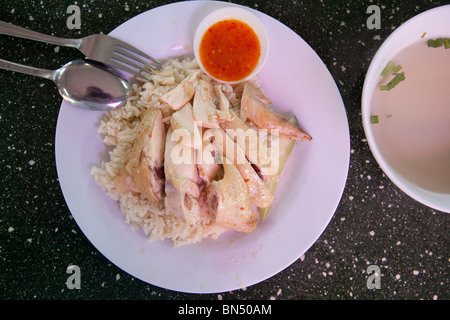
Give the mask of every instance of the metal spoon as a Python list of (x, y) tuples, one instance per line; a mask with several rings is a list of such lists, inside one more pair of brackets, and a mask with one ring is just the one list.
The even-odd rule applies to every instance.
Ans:
[(56, 70), (49, 70), (32, 67), (10, 62), (0, 59), (0, 68), (40, 77), (51, 80), (55, 83), (61, 96), (67, 101), (78, 107), (93, 110), (109, 110), (117, 108), (124, 104), (131, 89), (130, 83), (118, 72), (114, 69), (96, 61), (87, 59), (81, 60), (76, 60), (68, 63)]

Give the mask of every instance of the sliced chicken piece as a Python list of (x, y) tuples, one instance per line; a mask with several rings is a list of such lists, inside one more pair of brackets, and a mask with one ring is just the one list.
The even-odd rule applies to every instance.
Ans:
[(219, 118), (220, 121), (228, 121), (232, 119), (232, 115), (230, 112), (230, 103), (229, 101), (222, 90), (222, 85), (219, 85), (219, 84), (214, 86), (214, 90), (215, 96), (217, 100), (217, 106)]
[(203, 141), (202, 148), (199, 152), (198, 163), (198, 167), (199, 175), (206, 185), (209, 185), (221, 172), (220, 160), (216, 160), (219, 153), (215, 148), (214, 145), (206, 141)]
[[(274, 194), (278, 183), (278, 178), (279, 178), (286, 163), (295, 145), (296, 141), (297, 140), (279, 138), (278, 145), (278, 171), (276, 175), (275, 174), (276, 179), (270, 180), (271, 181), (265, 180), (265, 184), (272, 194)], [(265, 208), (257, 208), (258, 213), (261, 220), (263, 221), (268, 213), (270, 206)], [(297, 119), (294, 115), (289, 121), (294, 124), (298, 124)]]
[(190, 101), (193, 97), (195, 93), (198, 80), (197, 78), (200, 71), (195, 69), (191, 74), (184, 79), (173, 89), (167, 93), (163, 95), (159, 100), (166, 103), (175, 110), (179, 110)]
[[(165, 153), (165, 160), (164, 165), (166, 181), (165, 188), (165, 201), (166, 213), (177, 217), (189, 224), (195, 224), (201, 222), (206, 223), (210, 220), (209, 213), (202, 206), (200, 202), (200, 185), (201, 181), (198, 174), (198, 170), (196, 164), (196, 150), (185, 145), (178, 141), (172, 134), (172, 128), (169, 127), (167, 135)], [(179, 155), (183, 153), (189, 157)]]
[(199, 80), (194, 97), (193, 104), (193, 115), (195, 120), (201, 122), (202, 127), (211, 128), (217, 128), (219, 127), (216, 116), (217, 114), (217, 109), (213, 102), (213, 89), (212, 85), (208, 82), (204, 80)]
[(261, 174), (267, 177), (272, 176), (277, 173), (277, 168), (272, 168), (277, 166), (277, 162), (276, 149), (277, 145), (273, 143), (273, 149), (271, 149), (273, 139), (268, 135), (266, 130), (259, 130), (247, 124), (231, 110), (232, 120), (223, 122), (220, 123), (220, 127), (241, 147), (250, 163), (251, 163), (257, 167)]
[(240, 173), (246, 184), (251, 202), (258, 207), (266, 207), (270, 206), (273, 200), (273, 194), (269, 191), (264, 183), (252, 166), (247, 160), (243, 151), (240, 146), (233, 141), (222, 129), (209, 129), (204, 135), (204, 139), (209, 138), (212, 143), (219, 152), (225, 161), (230, 161), (237, 169)]
[[(202, 79), (199, 79), (193, 102), (193, 115), (195, 120), (201, 122), (203, 128), (219, 128), (219, 122), (231, 119), (230, 118), (230, 114), (227, 110), (227, 100), (220, 88), (215, 90), (210, 83)], [(216, 108), (215, 101), (218, 100), (220, 109)]]
[(125, 160), (124, 166), (114, 180), (115, 186), (120, 193), (131, 191), (138, 192), (145, 196), (148, 200), (156, 202), (162, 199), (164, 194), (164, 172), (163, 167), (164, 163), (165, 135), (165, 127), (162, 121), (162, 115), (159, 109), (152, 107), (143, 112), (141, 120), (137, 129), (136, 137), (133, 145)]
[(256, 227), (258, 220), (256, 213), (252, 210), (252, 206), (246, 184), (240, 173), (233, 164), (227, 164), (224, 160), (224, 178), (218, 181), (214, 181), (206, 188), (206, 203), (216, 224), (221, 227), (228, 228), (243, 232), (252, 232)]
[(177, 111), (173, 113), (170, 119), (171, 126), (173, 130), (173, 134), (181, 139), (183, 144), (187, 146), (192, 148), (199, 149), (202, 147), (201, 128), (199, 128), (193, 117), (193, 109), (191, 104), (187, 103), (184, 107)]
[(241, 100), (241, 105), (240, 116), (242, 120), (246, 121), (248, 120), (255, 124), (258, 128), (270, 130), (278, 130), (280, 138), (283, 138), (299, 140), (312, 140), (311, 136), (298, 127), (289, 122), (286, 118), (273, 112), (266, 107), (271, 101), (257, 88), (247, 82), (244, 84), (244, 89)]

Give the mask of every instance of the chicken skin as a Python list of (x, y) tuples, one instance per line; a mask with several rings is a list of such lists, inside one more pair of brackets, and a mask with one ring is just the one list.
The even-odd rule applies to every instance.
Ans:
[(297, 126), (291, 123), (284, 117), (271, 111), (268, 107), (266, 106), (272, 102), (257, 88), (248, 82), (246, 82), (244, 86), (241, 102), (240, 116), (243, 121), (250, 121), (258, 127), (258, 128), (270, 130), (277, 130), (281, 138), (300, 140), (305, 141), (313, 138)]
[(217, 181), (213, 181), (206, 189), (206, 203), (215, 222), (220, 227), (233, 229), (237, 231), (246, 232), (252, 232), (256, 227), (258, 220), (256, 213), (253, 211), (251, 202), (249, 196), (247, 186), (241, 174), (233, 164), (227, 164), (231, 161), (224, 161), (223, 167), (224, 169), (224, 175), (222, 179)]
[(157, 202), (163, 198), (164, 192), (164, 169), (165, 129), (162, 119), (161, 111), (152, 107), (143, 112), (140, 124), (137, 129), (136, 138), (132, 147), (125, 160), (124, 166), (114, 180), (115, 185), (118, 191), (122, 193), (131, 191), (140, 193), (150, 201)]

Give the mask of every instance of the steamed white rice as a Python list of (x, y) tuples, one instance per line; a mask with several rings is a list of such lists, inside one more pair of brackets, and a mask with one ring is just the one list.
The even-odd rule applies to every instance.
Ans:
[[(95, 180), (106, 192), (108, 196), (117, 201), (126, 223), (133, 228), (142, 228), (146, 236), (152, 241), (170, 239), (175, 247), (198, 242), (207, 237), (216, 238), (225, 230), (211, 223), (192, 225), (187, 224), (180, 219), (166, 214), (163, 203), (154, 203), (147, 200), (139, 194), (131, 192), (121, 194), (116, 190), (113, 182), (115, 177), (124, 165), (125, 156), (132, 147), (138, 125), (140, 113), (151, 106), (160, 108), (164, 117), (169, 117), (171, 113), (168, 106), (160, 101), (160, 97), (175, 87), (195, 69), (199, 69), (197, 62), (193, 59), (186, 58), (181, 60), (176, 58), (168, 60), (156, 74), (152, 76), (153, 81), (142, 82), (133, 86), (133, 93), (127, 101), (125, 106), (117, 110), (107, 112), (101, 121), (98, 131), (103, 137), (104, 143), (112, 148), (109, 161), (101, 161), (100, 166), (92, 168), (92, 173)], [(223, 89), (232, 106), (239, 106), (239, 95), (242, 91), (242, 88), (225, 85)], [(203, 73), (202, 78), (208, 78)]]

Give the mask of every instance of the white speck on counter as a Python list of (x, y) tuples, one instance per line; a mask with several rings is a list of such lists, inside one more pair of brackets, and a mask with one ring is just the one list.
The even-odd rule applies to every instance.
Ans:
[(375, 234), (375, 232), (373, 230), (369, 232), (370, 237), (371, 236), (374, 236)]
[(28, 162), (30, 166), (33, 166), (35, 163), (35, 161), (33, 160), (31, 160)]
[(120, 278), (120, 274), (116, 274), (116, 280), (117, 282)]
[(14, 231), (14, 228), (13, 227), (9, 227), (8, 230), (8, 232), (10, 232)]
[(418, 275), (419, 273), (419, 271), (418, 270), (414, 270), (413, 273), (413, 275)]

